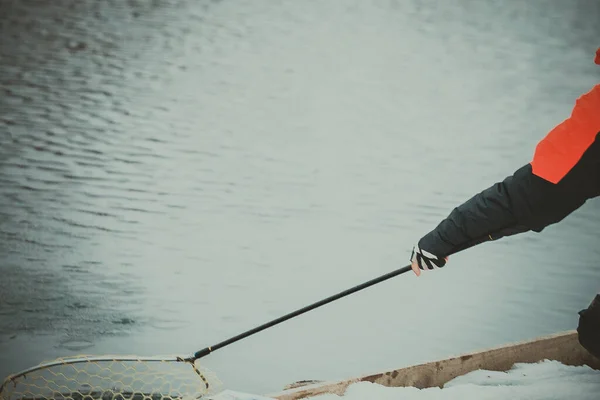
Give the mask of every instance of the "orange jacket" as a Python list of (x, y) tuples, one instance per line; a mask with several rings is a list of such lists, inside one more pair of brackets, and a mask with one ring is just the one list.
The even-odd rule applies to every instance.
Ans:
[[(546, 137), (538, 143), (531, 165), (534, 174), (553, 183), (558, 183), (580, 160), (582, 156), (595, 140), (597, 135), (600, 131), (600, 84), (595, 86), (587, 93), (578, 98), (570, 116), (548, 133)], [(600, 60), (600, 48), (599, 54), (596, 58)]]

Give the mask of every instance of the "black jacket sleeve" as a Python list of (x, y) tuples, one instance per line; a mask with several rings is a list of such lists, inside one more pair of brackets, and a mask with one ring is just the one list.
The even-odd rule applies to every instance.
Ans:
[(439, 257), (445, 257), (481, 243), (507, 236), (529, 231), (541, 232), (546, 226), (559, 222), (581, 206), (589, 199), (600, 195), (600, 133), (594, 143), (590, 146), (576, 165), (557, 183), (552, 183), (533, 174), (531, 164), (526, 164), (502, 181), (495, 184), (477, 194), (456, 208), (430, 232), (420, 239), (419, 247)]

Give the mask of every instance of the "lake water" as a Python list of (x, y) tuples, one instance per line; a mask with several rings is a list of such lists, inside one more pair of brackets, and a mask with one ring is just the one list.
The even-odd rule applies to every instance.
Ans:
[[(0, 377), (48, 359), (75, 354), (189, 354), (289, 312), (407, 264), (412, 245), (460, 203), (530, 161), (536, 142), (569, 114), (576, 98), (597, 83), (600, 70), (592, 62), (600, 37), (600, 3), (589, 1), (498, 2), (413, 0), (333, 1), (38, 1), (3, 0), (0, 7)], [(217, 351), (203, 362), (231, 389), (265, 394), (302, 379), (340, 379), (426, 361), (576, 327), (578, 315), (600, 288), (598, 233), (600, 203), (594, 200), (540, 235), (524, 234), (453, 255), (446, 269), (422, 276), (402, 275)]]

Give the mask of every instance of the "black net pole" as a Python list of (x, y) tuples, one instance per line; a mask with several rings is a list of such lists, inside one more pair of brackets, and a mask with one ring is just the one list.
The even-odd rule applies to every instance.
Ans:
[(193, 357), (192, 361), (203, 357), (221, 348), (245, 338), (268, 328), (272, 327), (285, 321), (329, 303), (391, 278), (411, 270), (411, 265), (407, 266), (391, 272), (354, 287), (295, 311), (290, 313), (250, 330), (219, 343), (196, 352)]

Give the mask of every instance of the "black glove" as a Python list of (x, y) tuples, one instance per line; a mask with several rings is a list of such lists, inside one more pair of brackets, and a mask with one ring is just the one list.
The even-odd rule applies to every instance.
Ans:
[(578, 335), (578, 339), (581, 345), (593, 355), (600, 359), (600, 294), (598, 294), (587, 308), (579, 312), (579, 321), (577, 329)]
[(420, 270), (432, 270), (435, 268), (441, 268), (447, 263), (447, 258), (441, 258), (434, 255), (422, 249), (416, 244), (413, 248), (410, 260), (412, 263), (416, 262)]

